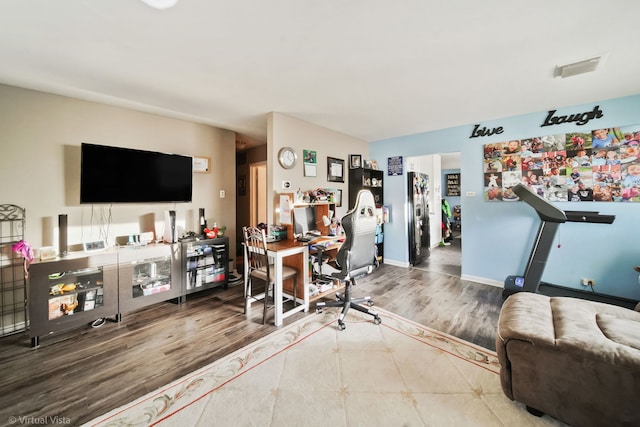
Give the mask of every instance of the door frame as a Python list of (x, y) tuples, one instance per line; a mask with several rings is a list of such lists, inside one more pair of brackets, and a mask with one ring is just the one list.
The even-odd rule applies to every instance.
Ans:
[(255, 225), (267, 222), (267, 164), (266, 160), (261, 162), (251, 163), (249, 166), (249, 194), (250, 224)]

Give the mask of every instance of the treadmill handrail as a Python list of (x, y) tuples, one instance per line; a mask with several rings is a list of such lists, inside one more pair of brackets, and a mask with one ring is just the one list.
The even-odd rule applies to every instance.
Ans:
[(514, 193), (522, 200), (531, 206), (538, 214), (541, 220), (550, 222), (563, 223), (567, 221), (567, 217), (564, 211), (556, 207), (536, 194), (531, 190), (521, 183), (518, 183), (513, 189)]
[(610, 224), (613, 223), (616, 217), (615, 215), (600, 214), (599, 212), (595, 211), (564, 211), (567, 217), (567, 221), (574, 222), (602, 223)]

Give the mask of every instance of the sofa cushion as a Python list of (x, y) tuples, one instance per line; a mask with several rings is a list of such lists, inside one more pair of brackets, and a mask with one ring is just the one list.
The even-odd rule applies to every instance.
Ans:
[(629, 319), (619, 318), (612, 315), (600, 313), (596, 315), (596, 319), (598, 326), (606, 337), (614, 342), (640, 350), (640, 321)]

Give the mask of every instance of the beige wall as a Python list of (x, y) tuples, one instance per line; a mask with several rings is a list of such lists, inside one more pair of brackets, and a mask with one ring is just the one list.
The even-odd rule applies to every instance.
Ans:
[[(268, 115), (268, 169), (267, 174), (269, 183), (270, 195), (268, 199), (269, 224), (279, 221), (274, 211), (277, 206), (277, 194), (288, 191), (282, 189), (282, 181), (290, 181), (294, 191), (298, 189), (305, 191), (320, 188), (330, 188), (343, 189), (343, 202), (342, 207), (336, 209), (336, 216), (341, 217), (348, 209), (348, 180), (349, 154), (362, 154), (364, 158), (368, 158), (368, 142), (280, 113), (275, 112)], [(344, 172), (345, 182), (341, 183), (327, 181), (327, 157), (332, 157), (344, 160), (345, 168)], [(289, 146), (295, 149), (298, 156), (298, 161), (294, 169), (286, 170), (279, 166), (277, 159), (278, 150), (285, 146)], [(317, 151), (317, 177), (304, 177), (303, 154), (304, 149)]]
[[(150, 221), (161, 237), (164, 221), (164, 211), (171, 209), (176, 210), (178, 223), (188, 230), (197, 231), (198, 208), (204, 208), (208, 224), (227, 225), (231, 247), (230, 253), (235, 254), (235, 133), (213, 127), (131, 110), (8, 86), (0, 85), (0, 204), (15, 204), (27, 209), (26, 239), (35, 249), (45, 245), (57, 246), (57, 215), (67, 213), (69, 224), (69, 245), (105, 238), (112, 245), (116, 236), (140, 232), (141, 224)], [(79, 205), (80, 146), (81, 142), (118, 146), (196, 156), (205, 156), (211, 158), (211, 173), (194, 173), (193, 203), (160, 204)], [(111, 165), (105, 165), (105, 173), (127, 173)], [(220, 190), (225, 190), (226, 198), (219, 198)]]

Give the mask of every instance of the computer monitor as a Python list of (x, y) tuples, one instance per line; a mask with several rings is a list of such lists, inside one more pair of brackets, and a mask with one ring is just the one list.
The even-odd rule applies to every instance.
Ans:
[(294, 234), (298, 235), (302, 234), (303, 235), (307, 234), (312, 231), (317, 231), (317, 225), (315, 211), (316, 213), (315, 207), (311, 206), (306, 207), (293, 207), (293, 214)]

